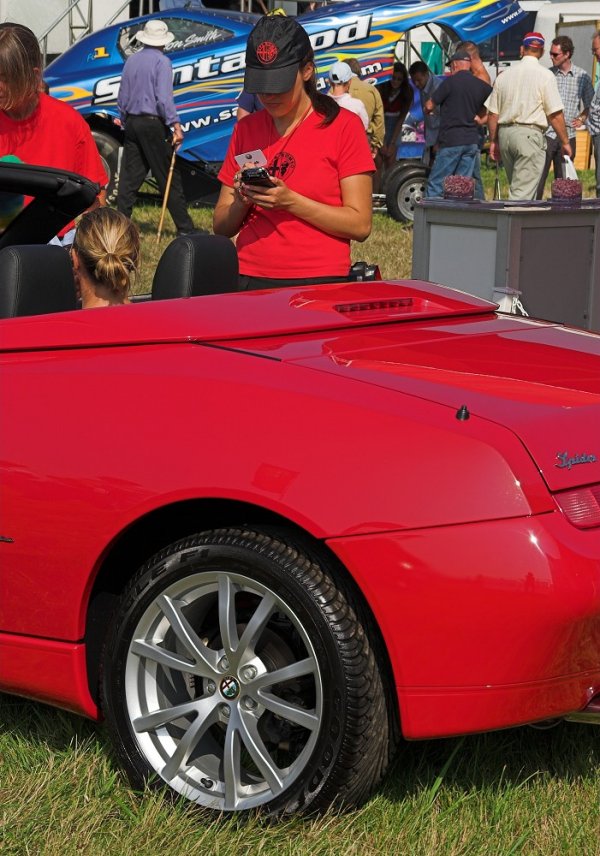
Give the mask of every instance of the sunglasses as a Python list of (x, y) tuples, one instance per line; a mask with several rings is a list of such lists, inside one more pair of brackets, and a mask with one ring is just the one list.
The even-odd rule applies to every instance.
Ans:
[(562, 52), (551, 52), (549, 53), (550, 57), (554, 57), (554, 58), (562, 55)]

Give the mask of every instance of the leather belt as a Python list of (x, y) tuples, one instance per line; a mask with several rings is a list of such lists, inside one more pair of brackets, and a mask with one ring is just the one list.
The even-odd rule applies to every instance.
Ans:
[(521, 127), (538, 130), (541, 134), (545, 133), (546, 128), (542, 128), (542, 127), (535, 124), (529, 123), (503, 123), (498, 125), (499, 128), (517, 127)]

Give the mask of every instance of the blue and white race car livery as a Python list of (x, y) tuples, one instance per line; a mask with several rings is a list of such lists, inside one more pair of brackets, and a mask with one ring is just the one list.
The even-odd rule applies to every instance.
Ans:
[[(150, 17), (159, 17), (166, 22), (176, 39), (165, 49), (173, 64), (175, 100), (185, 135), (179, 154), (199, 182), (196, 192), (185, 189), (189, 198), (201, 198), (208, 190), (202, 179), (216, 175), (217, 165), (223, 160), (236, 117), (238, 97), (243, 86), (247, 37), (259, 16), (246, 13), (195, 8), (176, 8), (110, 26), (83, 38), (47, 67), (45, 76), (51, 95), (69, 103), (84, 115), (92, 128), (100, 150), (111, 172), (115, 174), (121, 132), (114, 119), (118, 119), (117, 98), (123, 65), (129, 55), (141, 47), (134, 37)], [(466, 38), (479, 43), (518, 23), (526, 16), (515, 0), (401, 0), (393, 3), (375, 0), (328, 5), (299, 17), (315, 49), (319, 88), (325, 88), (327, 70), (336, 60), (354, 57), (360, 62), (364, 76), (379, 83), (389, 79), (398, 43), (407, 31), (422, 25), (435, 24), (441, 27), (451, 43)]]

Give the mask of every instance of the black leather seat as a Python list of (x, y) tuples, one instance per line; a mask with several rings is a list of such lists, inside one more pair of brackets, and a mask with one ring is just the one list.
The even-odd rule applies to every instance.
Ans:
[(0, 251), (0, 318), (37, 315), (77, 309), (77, 300), (71, 262), (68, 252), (61, 247), (52, 245), (23, 245), (7, 247)]
[(224, 293), (237, 291), (239, 272), (237, 253), (233, 243), (224, 236), (204, 234), (177, 237), (168, 245), (157, 266), (152, 285), (152, 299), (156, 300)]

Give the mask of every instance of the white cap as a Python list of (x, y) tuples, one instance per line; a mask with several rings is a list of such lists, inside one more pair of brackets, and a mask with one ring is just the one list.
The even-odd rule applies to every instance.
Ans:
[(329, 71), (329, 78), (332, 83), (345, 83), (350, 81), (353, 76), (352, 70), (348, 64), (342, 61), (338, 61), (332, 65)]
[(175, 36), (168, 30), (168, 26), (164, 21), (157, 19), (153, 19), (146, 21), (143, 30), (136, 32), (136, 39), (143, 44), (150, 46), (160, 47), (165, 46), (174, 40)]

